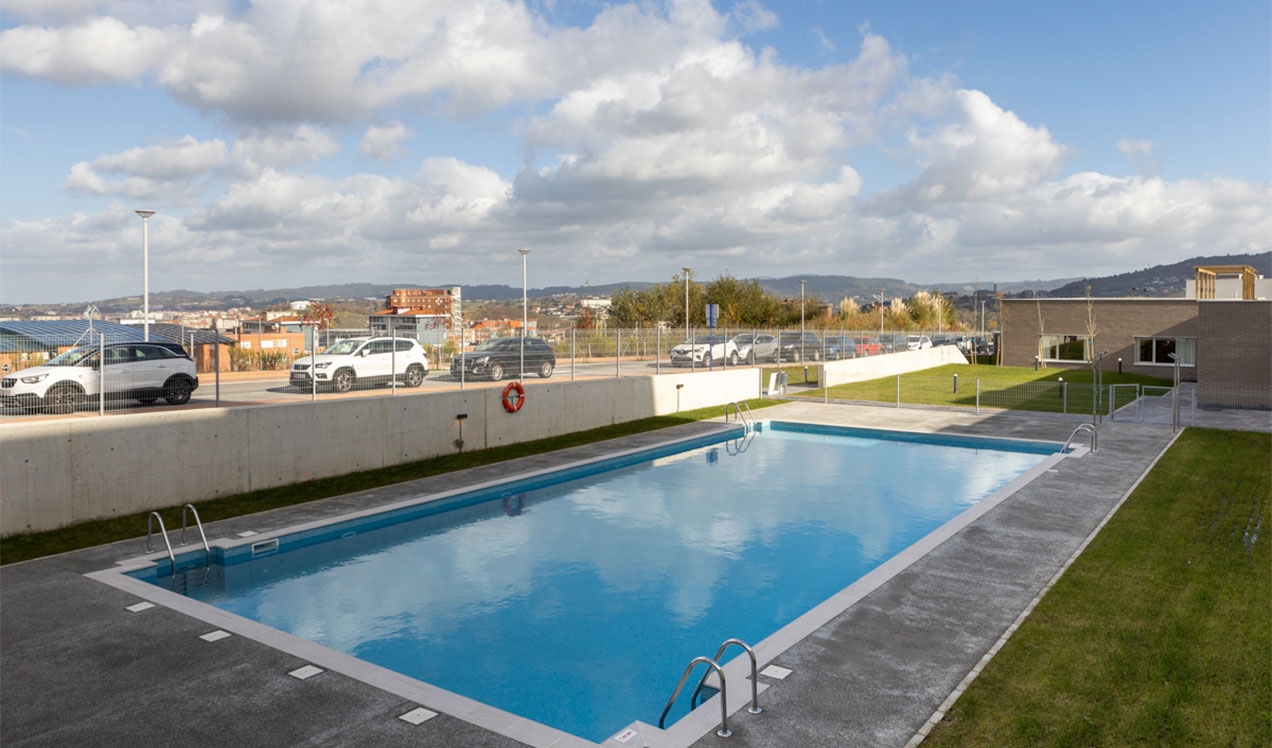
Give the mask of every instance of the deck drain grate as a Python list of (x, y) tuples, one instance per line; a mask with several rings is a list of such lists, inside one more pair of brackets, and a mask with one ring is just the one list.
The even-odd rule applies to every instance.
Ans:
[(208, 642), (214, 642), (231, 636), (231, 634), (222, 630), (217, 630), (200, 636), (199, 638)]
[(775, 665), (769, 665), (759, 672), (760, 674), (769, 677), (781, 680), (789, 676), (793, 671), (789, 669)]
[(324, 672), (324, 670), (313, 665), (306, 665), (288, 673), (291, 676), (300, 680), (304, 680)]
[(146, 602), (142, 602), (126, 607), (125, 610), (132, 612), (138, 612), (155, 607), (154, 603)]
[(400, 719), (413, 725), (418, 725), (436, 716), (438, 713), (422, 707), (419, 707), (399, 716)]

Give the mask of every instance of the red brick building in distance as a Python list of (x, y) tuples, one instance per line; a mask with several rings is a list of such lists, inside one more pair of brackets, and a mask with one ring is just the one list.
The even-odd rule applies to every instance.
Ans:
[(395, 289), (386, 298), (384, 309), (370, 316), (369, 326), (372, 333), (378, 335), (394, 335), (413, 338), (422, 343), (439, 345), (449, 340), (457, 340), (462, 327), (462, 309), (461, 286), (439, 289)]

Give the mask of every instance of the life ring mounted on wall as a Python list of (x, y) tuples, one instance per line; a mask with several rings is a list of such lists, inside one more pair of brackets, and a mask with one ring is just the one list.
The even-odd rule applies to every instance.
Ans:
[(510, 413), (515, 413), (521, 409), (526, 399), (525, 391), (520, 382), (513, 381), (509, 383), (502, 392), (502, 404), (506, 411)]

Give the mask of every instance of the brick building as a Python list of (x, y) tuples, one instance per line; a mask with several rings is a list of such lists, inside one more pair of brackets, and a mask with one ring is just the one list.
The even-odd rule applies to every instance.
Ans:
[(1093, 357), (1103, 352), (1104, 369), (1117, 370), (1120, 361), (1125, 371), (1165, 378), (1173, 377), (1172, 353), (1179, 357), (1181, 381), (1196, 382), (1198, 405), (1272, 409), (1272, 301), (1264, 299), (1131, 298), (1012, 299), (1003, 301), (1002, 364), (1014, 366), (1032, 366), (1036, 357), (1048, 368), (1090, 368)]
[(422, 343), (439, 345), (449, 340), (457, 340), (462, 330), (462, 309), (461, 286), (440, 289), (396, 289), (386, 297), (384, 309), (370, 316), (369, 325), (371, 332), (378, 335), (393, 334), (402, 337), (411, 337)]

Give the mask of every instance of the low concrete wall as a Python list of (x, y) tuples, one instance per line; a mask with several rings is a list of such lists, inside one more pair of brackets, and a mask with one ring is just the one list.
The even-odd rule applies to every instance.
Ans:
[(282, 405), (191, 410), (19, 423), (0, 427), (0, 536), (62, 527), (82, 521), (129, 514), (254, 490), (409, 462), (457, 452), (461, 429), (466, 451), (515, 443), (760, 396), (759, 369), (568, 382), (526, 383), (527, 400), (520, 412), (511, 415), (502, 408), (500, 387), (406, 395), (344, 399)]
[(821, 379), (828, 386), (870, 380), (950, 364), (969, 364), (968, 358), (955, 346), (939, 346), (933, 348), (823, 363)]

